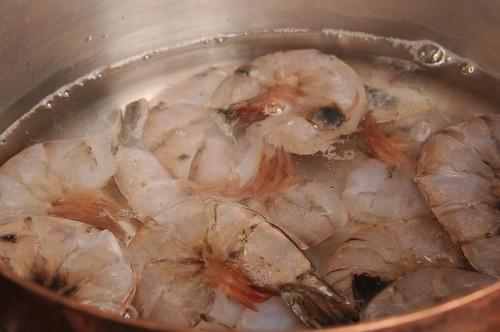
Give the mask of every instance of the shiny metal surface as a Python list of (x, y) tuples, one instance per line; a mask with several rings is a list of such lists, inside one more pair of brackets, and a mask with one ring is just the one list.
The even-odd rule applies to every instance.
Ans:
[[(419, 1), (373, 0), (193, 0), (189, 1), (155, 0), (2, 0), (0, 6), (0, 132), (44, 97), (60, 87), (95, 69), (145, 51), (203, 37), (226, 33), (277, 28), (331, 28), (365, 32), (407, 39), (430, 39), (440, 43), (452, 51), (473, 60), (493, 75), (500, 77), (500, 19), (500, 2), (489, 0), (423, 0)], [(5, 273), (6, 278), (0, 278), (0, 331), (37, 331), (41, 330), (64, 331), (97, 331), (160, 330), (165, 328), (156, 324), (111, 317), (54, 295), (46, 290)], [(413, 314), (385, 320), (329, 330), (349, 332), (368, 331), (491, 331), (500, 330), (500, 283), (451, 302)]]

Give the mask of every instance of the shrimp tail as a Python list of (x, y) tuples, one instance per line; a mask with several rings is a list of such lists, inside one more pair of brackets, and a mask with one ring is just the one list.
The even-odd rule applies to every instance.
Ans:
[(80, 190), (71, 192), (64, 195), (64, 198), (53, 201), (52, 206), (48, 212), (50, 215), (66, 219), (76, 220), (90, 225), (102, 230), (106, 229), (110, 231), (119, 239), (123, 241), (126, 239), (126, 233), (120, 226), (118, 221), (121, 209), (117, 203), (101, 195), (91, 191)]
[(372, 116), (368, 113), (363, 123), (364, 127), (362, 133), (364, 139), (368, 145), (374, 157), (383, 163), (394, 166), (400, 166), (409, 162), (409, 157), (406, 152), (406, 144), (401, 140), (386, 136), (381, 130)]
[(281, 286), (281, 296), (284, 301), (296, 315), (307, 327), (314, 328), (321, 328), (334, 325), (355, 322), (359, 320), (359, 314), (353, 308), (350, 303), (337, 294), (334, 290), (312, 273), (307, 273), (299, 279), (299, 283), (289, 284)]
[(120, 145), (125, 146), (143, 146), (143, 130), (149, 111), (149, 102), (145, 99), (140, 99), (128, 104), (120, 114), (118, 125), (118, 130), (116, 146)]
[(254, 311), (257, 311), (256, 303), (261, 303), (267, 300), (270, 296), (253, 287), (250, 280), (242, 273), (236, 269), (230, 268), (215, 260), (209, 260), (207, 263), (207, 267), (205, 273), (211, 283), (215, 285), (230, 298), (239, 303)]
[(255, 122), (260, 121), (266, 118), (268, 114), (265, 114), (264, 110), (266, 106), (266, 101), (260, 100), (253, 100), (241, 102), (232, 105), (226, 115), (228, 119), (233, 121), (236, 120), (238, 121), (237, 125), (239, 129), (244, 129), (249, 125)]

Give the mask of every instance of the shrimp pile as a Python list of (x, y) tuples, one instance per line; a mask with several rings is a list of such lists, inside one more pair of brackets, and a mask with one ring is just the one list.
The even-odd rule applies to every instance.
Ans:
[[(326, 327), (410, 312), (450, 299), (495, 282), (500, 276), (500, 151), (500, 116), (491, 114), (457, 123), (437, 110), (423, 92), (406, 86), (391, 76), (380, 80), (361, 75), (335, 56), (311, 49), (276, 52), (262, 56), (232, 70), (215, 67), (170, 86), (152, 99), (131, 101), (120, 111), (116, 127), (93, 137), (48, 141), (29, 146), (0, 167), (0, 267), (67, 297), (113, 314), (159, 322), (175, 328), (277, 330)], [(323, 177), (309, 175), (299, 167), (308, 160), (321, 160), (331, 166)], [(344, 146), (351, 151), (351, 158), (338, 157)]]

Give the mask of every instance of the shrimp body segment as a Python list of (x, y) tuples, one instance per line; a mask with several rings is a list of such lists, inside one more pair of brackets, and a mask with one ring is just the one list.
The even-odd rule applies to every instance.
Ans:
[(422, 149), (416, 177), (420, 190), (440, 223), (450, 235), (454, 242), (461, 246), (464, 253), (471, 265), (478, 271), (500, 279), (500, 208), (500, 115), (488, 115), (467, 121), (448, 127), (429, 138)]
[(54, 217), (26, 216), (3, 221), (0, 227), (0, 264), (9, 269), (21, 277), (38, 283), (58, 293), (99, 309), (119, 314), (123, 314), (130, 303), (135, 291), (135, 280), (134, 273), (128, 261), (124, 252), (111, 232), (105, 230), (101, 231), (79, 222)]

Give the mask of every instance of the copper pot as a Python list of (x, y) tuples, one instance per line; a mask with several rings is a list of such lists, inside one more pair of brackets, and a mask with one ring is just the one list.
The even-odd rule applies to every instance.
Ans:
[[(388, 0), (251, 0), (247, 1), (225, 0), (172, 1), (168, 0), (66, 0), (39, 0), (35, 1), (5, 0), (0, 3), (0, 129), (3, 130), (47, 95), (62, 86), (95, 69), (145, 51), (203, 37), (226, 33), (288, 27), (317, 29), (330, 28), (358, 31), (413, 40), (424, 39), (434, 40), (454, 52), (471, 59), (494, 76), (500, 77), (500, 39), (500, 3), (488, 0), (433, 0), (410, 1)], [(155, 323), (116, 317), (76, 303), (31, 283), (18, 278), (7, 271), (1, 271), (0, 284), (0, 331), (164, 331), (173, 329)], [(489, 287), (441, 305), (407, 315), (345, 327), (330, 328), (326, 331), (500, 331), (500, 282)], [(2, 160), (14, 151), (1, 151)]]

